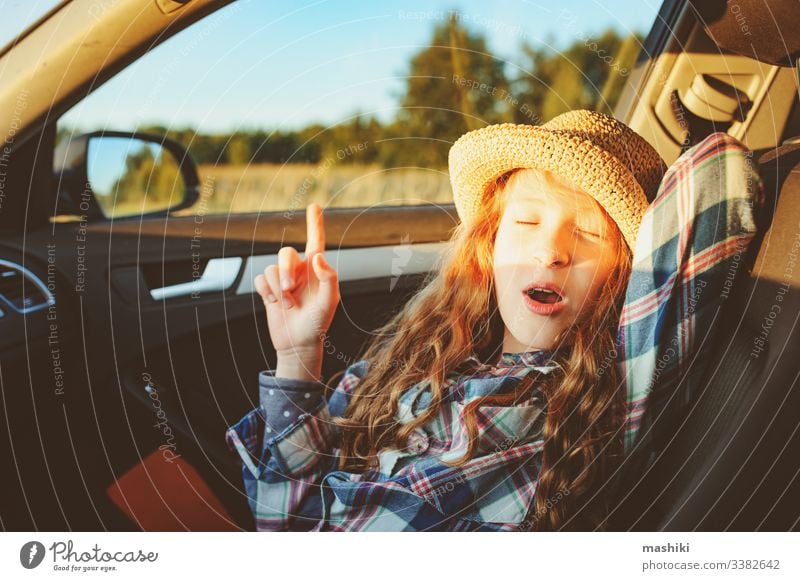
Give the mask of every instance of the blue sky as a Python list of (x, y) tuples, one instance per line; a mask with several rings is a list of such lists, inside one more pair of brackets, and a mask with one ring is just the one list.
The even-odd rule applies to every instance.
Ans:
[[(517, 0), (501, 0), (490, 3), (473, 0), (452, 0), (361, 2), (354, 0), (303, 0), (293, 3), (261, 0), (238, 0), (155, 48), (69, 111), (61, 122), (85, 131), (103, 128), (129, 130), (151, 122), (176, 127), (193, 126), (205, 131), (225, 131), (258, 127), (293, 129), (312, 122), (337, 123), (359, 112), (371, 112), (383, 120), (393, 118), (410, 57), (429, 41), (432, 28), (451, 10), (458, 10), (468, 28), (485, 34), (492, 54), (507, 61), (510, 70), (518, 61), (520, 42), (563, 48), (578, 39), (592, 38), (610, 26), (622, 32), (635, 31), (647, 34), (661, 3), (656, 0), (566, 0), (561, 3)], [(0, 0), (4, 16), (0, 23), (0, 43), (4, 43), (56, 2)]]

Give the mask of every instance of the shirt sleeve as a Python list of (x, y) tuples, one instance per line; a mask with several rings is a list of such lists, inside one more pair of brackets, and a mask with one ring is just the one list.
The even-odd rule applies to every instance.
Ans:
[(225, 437), (227, 445), (241, 460), (244, 486), (255, 521), (257, 530), (306, 530), (316, 525), (321, 518), (320, 480), (334, 466), (338, 455), (339, 430), (331, 422), (331, 417), (342, 416), (347, 407), (354, 389), (366, 373), (367, 361), (361, 360), (348, 367), (328, 401), (325, 397), (324, 385), (321, 381), (299, 380), (276, 377), (274, 368), (259, 373), (259, 406), (252, 410), (226, 431)]
[(633, 266), (620, 319), (617, 339), (619, 376), (626, 385), (628, 400), (625, 446), (627, 452), (646, 435), (649, 428), (642, 423), (646, 407), (661, 407), (663, 398), (680, 398), (677, 404), (686, 404), (705, 374), (703, 351), (712, 347), (714, 334), (719, 325), (719, 311), (745, 261), (745, 254), (756, 233), (757, 214), (764, 201), (762, 181), (752, 162), (752, 153), (739, 141), (725, 133), (718, 132), (710, 135), (684, 153), (666, 172), (656, 196), (644, 214), (633, 253)]

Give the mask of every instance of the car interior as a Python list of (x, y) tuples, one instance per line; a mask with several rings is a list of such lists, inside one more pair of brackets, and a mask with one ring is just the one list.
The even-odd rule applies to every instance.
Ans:
[[(181, 204), (143, 218), (108, 220), (86, 186), (87, 139), (56, 148), (56, 122), (64, 112), (157, 45), (228, 4), (230, 0), (160, 1), (146, 4), (133, 0), (110, 3), (90, 22), (66, 4), (88, 7), (92, 1), (76, 0), (53, 7), (0, 53), (0, 103), (2, 131), (11, 136), (0, 158), (0, 401), (6, 433), (0, 444), (0, 457), (7, 476), (0, 506), (0, 526), (5, 530), (254, 530), (252, 516), (241, 484), (240, 467), (224, 443), (224, 430), (258, 403), (257, 373), (275, 363), (265, 323), (264, 308), (253, 287), (254, 275), (275, 262), (281, 245), (305, 246), (305, 224), (301, 210), (289, 221), (282, 212), (195, 216), (171, 213), (195, 204), (204, 190), (182, 145), (160, 140), (180, 161), (186, 192)], [(799, 268), (796, 264), (800, 240), (800, 35), (800, 5), (794, 0), (736, 2), (664, 0), (614, 114), (647, 139), (669, 164), (712, 132), (728, 132), (753, 151), (769, 199), (761, 225), (730, 294), (713, 341), (704, 350), (710, 372), (702, 378), (688, 372), (676, 393), (652, 393), (636, 445), (613, 484), (609, 530), (797, 530), (800, 525), (800, 405)], [(453, 205), (325, 209), (327, 258), (339, 271), (341, 301), (332, 325), (322, 375), (327, 379), (344, 370), (370, 339), (370, 333), (404, 305), (431, 271), (458, 218)], [(408, 251), (401, 275), (391, 268), (399, 245)], [(767, 334), (767, 348), (753, 358), (753, 343)], [(769, 318), (779, 293), (782, 316)]]
[[(800, 7), (794, 2), (769, 2), (769, 12), (758, 2), (738, 3), (735, 11), (723, 2), (696, 3), (685, 15), (689, 43), (674, 52), (670, 75), (679, 74), (683, 80), (669, 96), (663, 91), (652, 94), (653, 109), (638, 108), (639, 116), (655, 115), (660, 124), (645, 124), (669, 134), (650, 137), (690, 145), (709, 134), (709, 126), (737, 137), (751, 149), (764, 183), (767, 202), (757, 236), (744, 259), (750, 274), (737, 280), (721, 314), (714, 345), (707, 351), (709, 375), (694, 378), (689, 370), (677, 393), (651, 393), (636, 451), (628, 458), (620, 482), (614, 528), (620, 530), (797, 530), (800, 514), (798, 503), (798, 395), (799, 349), (797, 322), (800, 304), (795, 266), (800, 208), (798, 201), (798, 96), (800, 36), (793, 24), (800, 16)], [(765, 336), (769, 347), (754, 357), (754, 346)], [(782, 295), (781, 311), (789, 316), (769, 317)], [(743, 18), (759, 33), (742, 34)], [(701, 83), (708, 83), (709, 90), (697, 90)]]

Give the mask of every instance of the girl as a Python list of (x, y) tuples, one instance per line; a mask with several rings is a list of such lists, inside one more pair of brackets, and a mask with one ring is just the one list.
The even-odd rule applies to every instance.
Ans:
[[(630, 128), (610, 117), (591, 111), (572, 111), (540, 126), (501, 124), (466, 133), (450, 149), (449, 166), (459, 222), (440, 267), (405, 307), (379, 330), (360, 360), (349, 366), (328, 400), (321, 381), (322, 343), (340, 298), (336, 272), (325, 260), (321, 209), (314, 203), (307, 208), (308, 238), (304, 261), (292, 247), (280, 248), (278, 265), (269, 266), (254, 282), (266, 305), (269, 331), (277, 354), (277, 367), (260, 373), (260, 405), (227, 431), (227, 442), (242, 461), (245, 487), (258, 530), (589, 530), (601, 528), (610, 508), (606, 488), (633, 439), (646, 392), (624, 364), (649, 351), (645, 341), (633, 342), (636, 354), (626, 344), (620, 317), (639, 227), (664, 173), (664, 164), (657, 152)], [(641, 281), (626, 295), (632, 305), (653, 290)], [(740, 216), (724, 221), (720, 231), (726, 237), (736, 223), (746, 230), (750, 223)], [(652, 293), (658, 316), (674, 307), (661, 293)], [(648, 260), (659, 242), (650, 236), (640, 244)], [(625, 386), (636, 382), (635, 401)], [(647, 361), (642, 367), (648, 378), (654, 369)], [(644, 320), (640, 313), (625, 325)], [(656, 318), (647, 329), (662, 327)], [(616, 359), (622, 345), (622, 365)]]

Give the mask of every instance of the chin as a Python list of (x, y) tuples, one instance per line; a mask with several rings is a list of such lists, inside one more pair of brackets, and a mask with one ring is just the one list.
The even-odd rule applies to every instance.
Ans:
[(520, 344), (530, 346), (530, 349), (553, 349), (556, 345), (557, 338), (564, 328), (562, 321), (557, 320), (553, 317), (538, 315), (531, 313), (526, 316), (524, 320), (518, 320), (514, 322), (514, 328), (511, 334), (517, 339)]
[(528, 328), (526, 333), (512, 333), (513, 337), (517, 340), (518, 343), (527, 347), (522, 350), (527, 351), (537, 349), (553, 349), (557, 333), (556, 331), (549, 329), (541, 329), (534, 331)]

